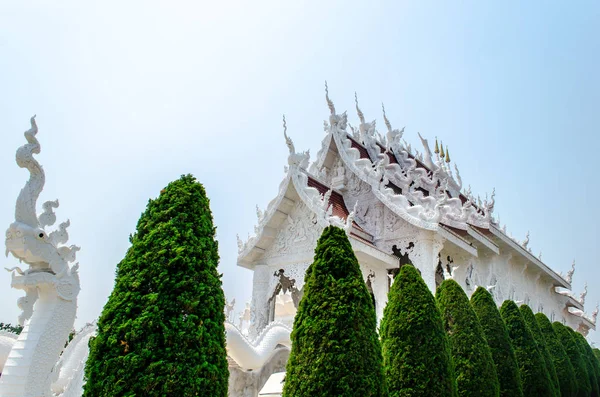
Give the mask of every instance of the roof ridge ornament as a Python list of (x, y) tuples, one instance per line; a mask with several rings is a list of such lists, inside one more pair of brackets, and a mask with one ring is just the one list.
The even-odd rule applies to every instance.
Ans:
[(565, 279), (570, 285), (572, 282), (576, 264), (575, 260), (573, 260), (571, 267), (571, 268), (567, 273)]
[(333, 103), (329, 97), (328, 86), (327, 81), (325, 81), (325, 87), (326, 99), (330, 112), (332, 116), (336, 114), (335, 107)]
[(530, 241), (530, 233), (531, 232), (527, 231), (525, 239), (521, 244), (522, 247), (526, 250), (528, 250), (528, 245)]
[(355, 92), (355, 104), (358, 116), (360, 120), (361, 124), (365, 124), (365, 120), (364, 115), (360, 108), (359, 107), (357, 95), (356, 90)]
[(382, 110), (383, 114), (384, 122), (388, 130), (388, 132), (390, 132), (392, 131), (392, 127), (390, 122), (387, 117), (385, 109), (383, 102), (382, 103)]
[(284, 135), (286, 142), (286, 146), (287, 144), (290, 154), (290, 155), (295, 154), (295, 148), (292, 140), (287, 134), (287, 127), (285, 115), (284, 113), (283, 118), (283, 125)]
[(581, 305), (584, 306), (585, 304), (586, 297), (588, 292), (588, 286), (587, 281), (584, 285), (584, 289), (580, 295), (578, 300)]

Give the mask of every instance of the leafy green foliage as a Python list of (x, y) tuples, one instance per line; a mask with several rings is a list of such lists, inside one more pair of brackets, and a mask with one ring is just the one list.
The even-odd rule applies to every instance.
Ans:
[(18, 335), (19, 334), (22, 332), (23, 328), (23, 326), (19, 325), (13, 326), (12, 324), (8, 323), (0, 323), (0, 331), (5, 331), (13, 333)]
[(544, 361), (538, 349), (533, 336), (516, 304), (512, 301), (507, 300), (502, 305), (500, 311), (502, 317), (504, 321), (515, 352), (521, 375), (523, 386), (524, 396), (529, 397), (548, 396), (552, 396), (552, 389), (548, 372), (545, 366)]
[(599, 361), (600, 361), (600, 349), (596, 348), (594, 348), (592, 349), (594, 354)]
[(476, 396), (480, 397), (493, 396), (499, 396), (499, 385), (498, 378), (490, 349), (476, 314), (470, 304), (468, 298), (458, 283), (451, 279), (443, 280), (436, 293), (436, 298), (443, 322), (450, 343), (452, 359), (454, 360), (458, 394), (460, 396)]
[(484, 287), (478, 287), (471, 297), (471, 304), (478, 318), (491, 351), (496, 368), (498, 376), (500, 388), (500, 396), (507, 397), (512, 397), (523, 396), (523, 392), (522, 383), (518, 366), (513, 348), (506, 327), (494, 300), (491, 294)]
[(390, 397), (443, 396), (456, 396), (455, 376), (446, 335), (436, 301), (418, 272), (412, 265), (404, 265), (395, 279), (388, 296), (388, 302), (385, 308), (380, 330), (382, 344), (384, 368)]
[(553, 360), (547, 348), (547, 345), (544, 337), (540, 329), (534, 314), (530, 307), (526, 305), (521, 305), (519, 309), (524, 320), (531, 333), (536, 344), (550, 378), (550, 385), (552, 388), (552, 396), (561, 397), (560, 386)]
[(564, 347), (558, 338), (550, 321), (543, 313), (536, 313), (535, 317), (539, 327), (540, 331), (544, 337), (547, 349), (553, 361), (556, 371), (562, 397), (577, 397), (577, 387), (574, 369)]
[(84, 396), (139, 396), (197, 396), (226, 397), (228, 384), (228, 367), (225, 348), (224, 311), (224, 296), (221, 286), (221, 276), (217, 271), (219, 258), (209, 201), (202, 185), (191, 175), (186, 175), (168, 185), (156, 199), (150, 200), (137, 225), (137, 232), (131, 238), (131, 246), (117, 268), (115, 286), (98, 321), (98, 335), (90, 343), (90, 354), (85, 371), (87, 380)]
[(376, 330), (376, 314), (371, 298), (366, 286), (357, 260), (345, 232), (339, 228), (331, 226), (325, 228), (317, 244), (314, 261), (307, 270), (303, 296), (296, 315), (291, 336), (292, 348), (287, 365), (283, 396), (294, 397), (334, 396), (338, 397), (361, 396), (379, 397), (387, 395), (383, 373), (381, 348)]
[[(597, 369), (595, 365), (594, 365), (596, 361), (592, 351), (584, 337), (579, 333), (569, 328), (570, 331), (579, 349), (580, 354), (584, 360), (592, 389), (591, 397), (598, 397), (600, 394), (598, 382), (598, 378)], [(588, 347), (590, 350), (588, 353)]]
[(586, 397), (590, 396), (592, 390), (590, 381), (587, 372), (587, 367), (580, 353), (574, 338), (567, 327), (558, 322), (554, 322), (552, 325), (556, 334), (566, 351), (573, 366), (574, 370), (577, 388), (577, 397)]

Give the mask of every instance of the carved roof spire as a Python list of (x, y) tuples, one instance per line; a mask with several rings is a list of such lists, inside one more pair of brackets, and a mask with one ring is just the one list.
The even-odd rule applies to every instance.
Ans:
[(446, 163), (450, 163), (451, 161), (450, 157), (449, 152), (448, 146), (446, 146)]
[(325, 85), (326, 99), (328, 106), (330, 110), (331, 115), (335, 115), (336, 114), (335, 107), (333, 103), (330, 99), (328, 93), (328, 88), (327, 81), (325, 81)]
[(286, 141), (286, 145), (287, 145), (291, 155), (295, 153), (295, 148), (293, 142), (289, 136), (287, 134), (287, 127), (285, 115), (283, 115), (283, 122), (284, 136)]
[(355, 91), (355, 103), (358, 116), (362, 125), (363, 123), (364, 125), (365, 121), (364, 115), (360, 109), (358, 103), (357, 94)]
[(435, 154), (439, 154), (440, 152), (438, 144), (437, 136), (435, 139), (435, 148), (434, 152)]
[(443, 145), (443, 142), (441, 142), (440, 149), (440, 154), (441, 158), (444, 158), (445, 156)]
[(392, 130), (392, 128), (391, 124), (386, 115), (384, 104), (382, 102), (382, 108), (384, 120), (386, 126), (389, 132), (393, 131)]

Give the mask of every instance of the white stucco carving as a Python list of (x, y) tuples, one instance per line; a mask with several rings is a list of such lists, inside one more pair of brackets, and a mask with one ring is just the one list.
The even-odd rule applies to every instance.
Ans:
[(242, 369), (257, 369), (262, 367), (269, 359), (273, 354), (277, 345), (283, 345), (291, 348), (290, 336), (291, 328), (281, 323), (272, 322), (266, 327), (262, 331), (256, 338), (250, 339), (244, 336), (237, 327), (230, 323), (226, 322), (225, 326), (227, 341), (227, 348), (228, 354)]
[(78, 264), (73, 264), (78, 247), (72, 245), (67, 247), (69, 221), (61, 223), (57, 230), (48, 233), (46, 227), (53, 225), (56, 220), (54, 209), (58, 207), (58, 201), (49, 201), (44, 204), (42, 213), (38, 218), (35, 205), (45, 183), (44, 171), (33, 155), (40, 153), (40, 145), (37, 139), (38, 130), (34, 116), (31, 120), (31, 128), (25, 132), (26, 144), (17, 150), (16, 159), (18, 166), (29, 171), (30, 177), (18, 196), (15, 213), (15, 221), (9, 227), (6, 233), (6, 252), (27, 265), (27, 269), (13, 268), (11, 286), (26, 291), (25, 299), (21, 298), (18, 303), (24, 312), (18, 320), (24, 324), (24, 328), (13, 347), (5, 364), (0, 382), (0, 395), (34, 397), (51, 395), (51, 372), (57, 361), (73, 326), (77, 305), (76, 301), (79, 290)]

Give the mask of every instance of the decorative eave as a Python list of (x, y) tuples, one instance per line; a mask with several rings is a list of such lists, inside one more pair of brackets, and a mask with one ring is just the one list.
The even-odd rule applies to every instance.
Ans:
[(293, 186), (290, 184), (291, 178), (289, 172), (280, 184), (278, 195), (269, 204), (262, 217), (258, 219), (258, 224), (254, 229), (255, 234), (244, 243), (242, 243), (238, 236), (238, 266), (252, 268), (251, 264), (253, 263), (255, 258), (265, 252), (268, 247), (276, 236), (276, 231), (279, 226), (285, 219), (292, 209), (295, 202), (290, 196), (292, 195), (290, 189)]
[(500, 250), (497, 244), (482, 233), (474, 227), (470, 225), (467, 225), (467, 233), (473, 238), (479, 242), (493, 252), (498, 255), (500, 254)]
[(399, 267), (399, 262), (398, 258), (392, 255), (386, 253), (382, 251), (378, 248), (373, 245), (366, 242), (358, 238), (351, 233), (349, 237), (351, 244), (356, 255), (360, 260), (361, 254), (365, 255), (369, 257), (370, 261), (373, 261), (383, 268), (387, 269)]
[[(316, 221), (319, 226), (324, 227), (334, 225), (344, 228), (349, 235), (353, 232), (367, 234), (354, 223), (354, 213), (347, 210), (339, 192), (335, 192), (313, 177), (308, 175), (306, 171), (310, 157), (309, 152), (296, 153), (292, 140), (287, 136), (287, 130), (284, 117), (284, 133), (289, 150), (287, 173), (280, 185), (279, 192), (276, 198), (270, 202), (264, 214), (257, 210), (258, 224), (255, 228), (254, 236), (250, 237), (246, 243), (242, 243), (238, 238), (238, 265), (247, 268), (253, 268), (253, 263), (269, 248), (276, 236), (281, 223), (286, 219), (298, 199), (302, 201), (316, 216)], [(323, 192), (324, 188), (329, 190)]]
[(505, 234), (498, 228), (495, 225), (491, 224), (488, 230), (503, 243), (529, 262), (534, 265), (553, 280), (556, 282), (555, 286), (563, 287), (571, 290), (571, 285), (557, 273), (528, 251)]
[[(418, 208), (403, 195), (394, 193), (382, 180), (382, 175), (373, 170), (373, 164), (369, 156), (365, 156), (366, 150), (359, 150), (361, 145), (336, 125), (331, 126), (320, 151), (317, 170), (324, 164), (327, 153), (337, 152), (345, 167), (363, 182), (371, 186), (373, 195), (395, 214), (410, 224), (419, 228), (437, 232), (450, 242), (474, 256), (478, 255), (476, 247), (437, 221), (439, 218), (434, 215), (431, 220), (425, 220), (411, 214), (410, 211), (417, 212)], [(345, 122), (344, 115), (338, 116), (338, 120)], [(332, 149), (330, 145), (336, 145), (337, 151)]]
[(466, 240), (457, 233), (446, 226), (440, 224), (437, 231), (440, 235), (460, 248), (461, 248), (473, 256), (477, 257), (478, 253), (477, 248), (471, 243)]

